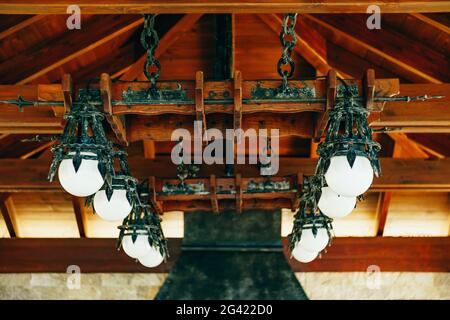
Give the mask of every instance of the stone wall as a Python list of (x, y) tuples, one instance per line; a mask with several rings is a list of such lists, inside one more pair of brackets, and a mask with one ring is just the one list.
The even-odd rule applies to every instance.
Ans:
[[(166, 274), (81, 274), (79, 288), (76, 288), (78, 283), (73, 275), (61, 274), (35, 273), (31, 274), (0, 274), (0, 299), (153, 299), (167, 276)], [(450, 300), (450, 273), (400, 273), (392, 272), (368, 274), (369, 273), (297, 273), (296, 275), (310, 299), (443, 299)], [(71, 290), (67, 287), (76, 287)]]

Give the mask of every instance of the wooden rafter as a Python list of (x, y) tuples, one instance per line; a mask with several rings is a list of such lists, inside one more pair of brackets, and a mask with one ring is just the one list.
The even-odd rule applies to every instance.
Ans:
[[(193, 1), (181, 0), (164, 1), (158, 0), (149, 2), (140, 0), (125, 0), (120, 2), (109, 0), (98, 0), (94, 2), (87, 0), (79, 0), (78, 3), (83, 13), (105, 14), (124, 13), (228, 13), (281, 13), (298, 12), (321, 13), (366, 13), (367, 7), (373, 4), (378, 5), (383, 13), (420, 12), (448, 12), (449, 2), (445, 0), (398, 0), (394, 2), (389, 2), (365, 0), (352, 1), (348, 0), (342, 0), (338, 2), (331, 0), (312, 1), (308, 0), (282, 0), (278, 1), (268, 0), (235, 0), (223, 2), (219, 0), (207, 1), (197, 0)], [(2, 0), (0, 4), (0, 14), (66, 14), (67, 7), (73, 3), (69, 0), (16, 0), (12, 1)]]
[[(181, 253), (181, 239), (169, 239), (168, 243), (170, 255), (168, 262), (162, 264), (155, 268), (147, 268), (129, 258), (123, 251), (116, 251), (116, 239), (64, 239), (0, 239), (0, 273), (65, 272), (68, 266), (76, 261), (84, 273), (135, 272), (168, 273)], [(408, 237), (356, 237), (342, 238), (338, 237), (333, 240), (333, 244), (322, 258), (307, 264), (300, 263), (290, 257), (286, 238), (282, 239), (284, 256), (295, 272), (366, 272), (368, 266), (376, 263), (382, 271), (443, 272), (449, 272), (450, 258), (450, 237), (420, 237), (416, 238)]]
[(83, 198), (76, 197), (72, 197), (72, 200), (73, 208), (76, 220), (80, 238), (85, 238), (87, 233), (87, 221), (86, 210)]
[(11, 195), (6, 193), (7, 194), (0, 194), (0, 211), (3, 217), (3, 219), (8, 230), (9, 234), (11, 238), (14, 238), (19, 236), (19, 232), (17, 223), (16, 219), (16, 215), (13, 201)]
[[(161, 38), (158, 46), (155, 51), (155, 57), (158, 58), (162, 56), (173, 43), (184, 33), (191, 29), (195, 24), (202, 16), (202, 14), (188, 14), (184, 16), (167, 31)], [(144, 65), (146, 60), (146, 54), (142, 56), (132, 65), (120, 76), (120, 80), (127, 81), (133, 81), (137, 79), (143, 72)]]
[(8, 28), (7, 29), (0, 32), (0, 40), (2, 40), (23, 29), (46, 17), (48, 16), (44, 15), (34, 15)]
[[(370, 191), (418, 191), (423, 190), (445, 192), (450, 191), (450, 159), (403, 159), (381, 158), (381, 164), (384, 174), (379, 178), (375, 178)], [(53, 190), (61, 189), (57, 180), (50, 184), (46, 179), (50, 163), (48, 159), (29, 159), (25, 160), (9, 159), (0, 159), (0, 190), (4, 192), (11, 191), (27, 191), (32, 190), (39, 191)], [(160, 157), (155, 160), (148, 160), (141, 157), (130, 157), (128, 162), (131, 170), (136, 178), (143, 179), (153, 176), (159, 178), (176, 177), (176, 168), (168, 157)], [(301, 171), (306, 175), (314, 173), (317, 161), (316, 159), (298, 158), (280, 158), (280, 162), (278, 176), (285, 176), (294, 175)], [(212, 173), (219, 177), (224, 176), (224, 165), (215, 165), (213, 166), (201, 166), (198, 177), (209, 177)], [(244, 177), (254, 177), (259, 176), (258, 166), (245, 164), (247, 165), (236, 165), (236, 172), (241, 172)], [(418, 168), (422, 169), (419, 173)]]
[(29, 151), (21, 156), (20, 159), (27, 159), (44, 150), (48, 148), (54, 144), (56, 142), (52, 141), (49, 141), (30, 151)]
[(437, 29), (450, 35), (450, 26), (447, 25), (424, 14), (422, 13), (411, 13), (412, 16), (417, 19)]
[[(45, 48), (33, 53), (33, 55), (26, 53), (21, 54), (0, 64), (0, 72), (6, 73), (20, 65), (26, 65), (33, 61), (48, 60), (48, 64), (41, 65), (37, 64), (31, 69), (23, 68), (23, 72), (31, 72), (23, 75), (21, 79), (17, 81), (17, 84), (25, 84), (41, 77), (47, 73), (63, 65), (68, 62), (81, 56), (136, 28), (143, 22), (143, 18), (139, 17), (127, 17), (114, 22), (110, 29), (111, 32), (105, 36), (102, 30), (108, 28), (108, 23), (112, 23), (114, 20), (104, 22), (106, 25), (101, 28), (94, 28), (93, 34), (98, 37), (94, 40), (84, 36), (81, 39), (79, 34), (75, 33), (66, 36), (65, 42), (60, 41), (52, 47), (50, 54), (47, 48)], [(74, 43), (74, 46), (68, 46), (67, 43)], [(55, 59), (49, 60), (54, 55)], [(60, 53), (64, 53), (63, 57)]]
[(351, 51), (356, 49), (363, 52), (368, 51), (389, 63), (393, 66), (402, 71), (410, 80), (419, 82), (442, 83), (442, 80), (423, 71), (410, 64), (405, 62), (400, 58), (395, 56), (385, 48), (381, 49), (365, 41), (363, 41), (351, 34), (343, 31), (335, 26), (322, 19), (324, 17), (319, 17), (309, 14), (300, 15), (308, 20), (312, 24), (329, 39), (333, 42)]

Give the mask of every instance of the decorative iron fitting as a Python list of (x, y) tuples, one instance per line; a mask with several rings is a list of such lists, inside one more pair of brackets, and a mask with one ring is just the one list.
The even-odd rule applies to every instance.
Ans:
[(162, 188), (162, 192), (158, 193), (158, 195), (205, 195), (209, 194), (209, 190), (208, 190), (203, 182), (191, 183), (185, 183), (183, 180), (183, 183), (175, 184), (165, 183)]
[(265, 193), (280, 192), (284, 192), (295, 191), (291, 189), (291, 184), (289, 180), (279, 181), (272, 181), (269, 179), (266, 181), (262, 182), (250, 181), (247, 186), (247, 189), (243, 190), (243, 193)]
[(270, 100), (293, 99), (305, 99), (305, 102), (316, 102), (310, 100), (316, 98), (315, 88), (310, 86), (305, 83), (303, 87), (297, 87), (289, 86), (285, 87), (281, 86), (277, 88), (266, 88), (262, 87), (260, 82), (258, 81), (255, 87), (252, 89), (251, 94), (252, 99), (257, 100)]
[(159, 89), (155, 90), (151, 88), (147, 89), (143, 89), (136, 91), (130, 87), (122, 92), (122, 101), (115, 101), (114, 104), (119, 105), (126, 105), (130, 106), (142, 104), (176, 104), (190, 102), (194, 101), (187, 99), (187, 95), (186, 91), (182, 88), (180, 84), (177, 84), (177, 89)]

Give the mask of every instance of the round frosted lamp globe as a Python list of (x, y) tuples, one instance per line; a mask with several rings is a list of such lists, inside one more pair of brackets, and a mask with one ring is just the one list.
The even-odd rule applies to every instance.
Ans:
[(304, 263), (308, 263), (312, 261), (317, 258), (318, 254), (318, 252), (313, 252), (309, 251), (298, 245), (298, 242), (297, 244), (292, 251), (292, 256), (298, 261)]
[(311, 252), (319, 252), (326, 248), (329, 242), (329, 237), (327, 229), (323, 228), (317, 228), (317, 232), (316, 236), (314, 236), (312, 229), (303, 229), (298, 245), (304, 249)]
[(122, 240), (122, 247), (127, 255), (132, 258), (140, 258), (146, 255), (151, 252), (151, 247), (148, 240), (148, 236), (146, 235), (138, 235), (135, 242), (133, 243), (131, 235), (125, 235)]
[(151, 249), (149, 253), (142, 257), (138, 259), (140, 263), (146, 267), (151, 268), (155, 267), (159, 265), (163, 262), (164, 258), (161, 254), (159, 250), (159, 248), (151, 247)]
[(318, 203), (318, 207), (322, 213), (331, 218), (340, 218), (345, 216), (349, 214), (355, 208), (356, 202), (356, 197), (341, 196), (337, 194), (329, 187), (322, 187), (322, 192)]
[(347, 160), (346, 156), (335, 156), (330, 159), (330, 166), (325, 174), (325, 178), (328, 186), (336, 193), (342, 196), (355, 197), (362, 194), (367, 191), (372, 183), (374, 173), (370, 162), (366, 157), (360, 156), (356, 156), (356, 158), (353, 167), (351, 167)]
[(100, 190), (95, 194), (93, 203), (95, 211), (103, 220), (110, 221), (116, 221), (123, 220), (131, 212), (132, 208), (127, 198), (127, 194), (126, 190), (120, 189), (114, 189), (110, 200), (108, 200), (105, 190)]
[[(76, 173), (75, 170), (72, 159), (65, 159), (61, 161), (58, 170), (58, 176), (61, 186), (69, 193), (75, 196), (82, 197), (90, 196), (98, 191), (104, 183), (104, 180), (98, 168), (98, 160), (82, 159), (80, 166)], [(91, 152), (81, 152), (81, 155), (97, 156), (96, 154)], [(73, 155), (76, 153), (72, 152), (68, 155)]]

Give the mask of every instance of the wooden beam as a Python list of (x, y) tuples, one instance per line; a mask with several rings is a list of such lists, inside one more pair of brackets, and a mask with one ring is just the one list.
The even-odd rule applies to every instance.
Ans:
[[(382, 158), (381, 163), (383, 174), (380, 178), (375, 178), (370, 191), (422, 191), (426, 192), (433, 191), (446, 192), (450, 191), (450, 159), (402, 159)], [(25, 160), (15, 159), (0, 159), (0, 190), (4, 192), (11, 191), (39, 191), (61, 189), (57, 180), (50, 184), (47, 180), (47, 175), (50, 164), (47, 159), (29, 159)], [(147, 160), (141, 157), (130, 157), (128, 162), (131, 170), (136, 178), (143, 179), (153, 176), (160, 178), (172, 178), (176, 176), (176, 166), (171, 162), (170, 157), (159, 157), (155, 160)], [(307, 175), (314, 173), (317, 160), (306, 158), (280, 158), (280, 168), (277, 176), (283, 176), (294, 175), (298, 172), (302, 172)], [(209, 177), (212, 173), (219, 177), (224, 176), (224, 165), (201, 166), (198, 177)], [(236, 172), (241, 172), (243, 177), (254, 177), (259, 176), (259, 168), (254, 165), (236, 165)]]
[[(134, 17), (118, 19), (111, 19), (111, 21), (99, 21), (100, 25), (104, 24), (106, 26), (93, 28), (93, 35), (98, 37), (93, 41), (87, 37), (80, 38), (80, 33), (70, 33), (70, 40), (67, 38), (51, 48), (50, 54), (47, 48), (38, 51), (32, 55), (28, 53), (19, 55), (11, 59), (0, 65), (0, 72), (7, 74), (11, 70), (17, 69), (17, 65), (26, 65), (32, 62), (43, 60), (49, 61), (49, 64), (35, 66), (30, 69), (24, 68), (24, 77), (17, 82), (17, 84), (26, 84), (36, 79), (74, 59), (79, 57), (92, 50), (136, 28), (143, 23), (143, 18)], [(103, 28), (108, 28), (108, 33), (104, 37), (104, 32)], [(66, 45), (71, 42), (74, 45)], [(49, 59), (54, 55), (55, 59)]]
[[(373, 43), (368, 41), (364, 41), (355, 35), (345, 32), (336, 26), (337, 22), (332, 25), (330, 19), (325, 19), (325, 16), (314, 16), (309, 14), (305, 14), (301, 16), (305, 18), (331, 41), (351, 51), (351, 49), (363, 52), (368, 51), (389, 63), (392, 66), (394, 66), (412, 81), (419, 82), (442, 83), (442, 79), (429, 72), (419, 69), (412, 64), (412, 61), (405, 62), (403, 57), (399, 57), (398, 52), (387, 48), (381, 49)], [(433, 61), (429, 60), (428, 63), (436, 63)], [(387, 30), (384, 34), (388, 34)]]
[[(164, 54), (171, 45), (177, 41), (177, 39), (192, 28), (202, 16), (202, 14), (187, 14), (180, 19), (176, 24), (162, 36), (158, 45), (155, 51), (155, 57), (158, 58)], [(147, 55), (145, 54), (138, 59), (134, 64), (130, 66), (126, 72), (120, 77), (120, 80), (127, 81), (132, 81), (137, 80), (138, 76), (142, 74)]]
[(195, 98), (195, 107), (196, 121), (201, 123), (202, 124), (202, 128), (201, 132), (197, 132), (200, 134), (199, 137), (204, 137), (202, 136), (206, 133), (207, 127), (206, 118), (204, 104), (204, 83), (203, 72), (199, 70), (196, 74)]
[[(84, 273), (107, 273), (124, 272), (165, 273), (169, 272), (182, 252), (181, 247), (182, 239), (169, 239), (168, 243), (170, 255), (168, 262), (155, 268), (146, 268), (128, 257), (123, 251), (116, 251), (116, 239), (95, 238), (67, 239), (0, 239), (0, 273), (32, 273), (36, 272), (57, 273), (65, 273), (68, 266), (75, 261)], [(282, 238), (284, 256), (295, 272), (366, 272), (369, 265), (378, 265), (383, 272), (450, 272), (450, 237), (421, 237), (415, 238), (401, 237), (397, 238), (389, 237), (370, 237), (362, 238), (354, 237), (342, 238), (338, 237), (333, 240), (333, 244), (321, 258), (307, 264), (303, 264), (290, 257), (286, 238)]]
[(143, 140), (143, 148), (144, 158), (152, 160), (156, 158), (156, 149), (155, 142), (152, 140)]
[[(233, 128), (235, 132), (239, 132), (240, 134), (242, 127), (242, 75), (240, 71), (236, 71), (234, 76), (233, 89), (234, 106), (233, 119)], [(237, 143), (240, 143), (240, 135), (239, 133), (236, 137)]]
[(47, 17), (46, 15), (34, 15), (8, 28), (7, 29), (0, 32), (0, 40), (2, 40), (14, 34), (15, 33), (20, 31), (40, 20)]
[[(193, 1), (181, 0), (174, 0), (170, 1), (156, 0), (151, 2), (139, 0), (125, 0), (120, 2), (109, 0), (99, 0), (94, 2), (87, 0), (79, 0), (78, 4), (83, 14), (115, 14), (120, 13), (124, 14), (135, 13), (165, 13), (169, 14), (182, 13), (283, 13), (298, 12), (321, 13), (366, 13), (367, 7), (373, 4), (378, 5), (383, 13), (428, 12), (448, 12), (449, 1), (443, 0), (398, 0), (394, 2), (387, 2), (367, 0), (360, 0), (356, 1), (346, 0), (335, 1), (331, 0), (282, 0), (278, 1), (268, 0), (234, 0), (225, 2), (219, 0), (207, 1), (197, 0)], [(67, 7), (73, 3), (69, 0), (16, 0), (12, 1), (2, 0), (0, 4), (0, 14), (66, 14)]]
[(318, 142), (324, 133), (326, 129), (329, 119), (329, 114), (335, 104), (337, 85), (337, 75), (335, 70), (331, 69), (327, 74), (326, 89), (326, 104), (324, 112), (316, 116), (314, 128), (314, 142)]
[(87, 222), (86, 211), (85, 207), (84, 200), (85, 199), (73, 196), (72, 199), (73, 208), (77, 224), (80, 237), (81, 238), (85, 238), (87, 235)]
[(425, 151), (429, 153), (435, 157), (440, 158), (450, 157), (450, 134), (416, 134), (412, 133), (407, 135), (407, 137), (418, 145)]
[(376, 232), (377, 236), (383, 236), (384, 231), (387, 219), (389, 208), (391, 202), (392, 196), (392, 192), (382, 192), (379, 197), (377, 207), (376, 219), (377, 223), (376, 228)]
[[(371, 120), (371, 127), (387, 127), (406, 132), (450, 132), (450, 110), (447, 106), (450, 102), (450, 84), (401, 84), (400, 89), (401, 95), (414, 96), (444, 96), (444, 98), (424, 101), (404, 102), (388, 102), (382, 112), (371, 114), (377, 116)], [(256, 81), (242, 81), (243, 102), (242, 107), (242, 129), (260, 127), (259, 122), (265, 123), (267, 128), (271, 127), (280, 129), (281, 136), (293, 135), (308, 138), (313, 136), (312, 112), (323, 112), (325, 103), (279, 103), (247, 102), (251, 97), (251, 91), (256, 85)], [(127, 138), (129, 142), (146, 139), (161, 140), (170, 140), (172, 130), (179, 128), (191, 129), (195, 112), (194, 104), (179, 105), (174, 109), (173, 105), (132, 106), (118, 105), (113, 106), (113, 115), (144, 115), (153, 117), (127, 117)], [(13, 105), (2, 105), (2, 117), (0, 117), (0, 133), (60, 133), (62, 129), (60, 116), (56, 117), (52, 106), (42, 106), (26, 108), (22, 113)], [(55, 101), (64, 102), (61, 85), (0, 85), (0, 100), (16, 99), (19, 95), (28, 100)], [(227, 115), (232, 115), (234, 111), (233, 97), (229, 97), (229, 103), (205, 104), (205, 111), (208, 127), (231, 128), (233, 119), (227, 119)], [(233, 92), (233, 82), (204, 81), (204, 95), (209, 96), (211, 92)], [(375, 81), (375, 91), (384, 96), (398, 93), (398, 86), (387, 78)], [(326, 97), (326, 87), (324, 79), (305, 82), (309, 85), (315, 85), (318, 97)], [(113, 100), (120, 100), (122, 92), (132, 84), (112, 83)], [(194, 93), (195, 83), (184, 81), (181, 85), (190, 93)], [(279, 86), (280, 81), (269, 81), (262, 84), (270, 88)], [(133, 89), (143, 88), (143, 83), (133, 83)], [(363, 84), (360, 80), (354, 82), (362, 89)], [(298, 81), (292, 81), (292, 85), (303, 85)], [(160, 82), (165, 86), (169, 86), (170, 82)], [(281, 115), (290, 113), (289, 117)]]
[[(428, 154), (422, 150), (420, 146), (413, 141), (408, 138), (406, 134), (402, 133), (388, 133), (389, 137), (390, 137), (395, 141), (394, 154), (393, 158), (400, 158), (398, 157), (407, 158), (425, 158), (423, 159), (429, 158)], [(399, 148), (401, 150), (395, 150)]]
[(54, 144), (56, 142), (54, 141), (49, 141), (36, 148), (32, 150), (27, 152), (27, 153), (22, 155), (20, 158), (21, 159), (27, 159), (40, 152), (48, 148)]
[(11, 238), (15, 238), (19, 236), (19, 232), (18, 225), (16, 220), (16, 216), (14, 204), (12, 198), (10, 194), (0, 194), (0, 211), (8, 231)]
[[(382, 272), (406, 271), (413, 272), (450, 272), (450, 237), (419, 237), (415, 238), (411, 237), (365, 237), (361, 238), (355, 237), (342, 238), (338, 237), (333, 239), (333, 244), (321, 258), (306, 264), (301, 263), (292, 258), (289, 261), (294, 271), (299, 272), (367, 272), (368, 267), (372, 265), (378, 266)], [(290, 254), (285, 249), (285, 255), (288, 260)], [(283, 242), (286, 247), (287, 243), (284, 237)]]
[(445, 131), (445, 127), (450, 127), (450, 114), (448, 106), (450, 102), (450, 84), (401, 84), (400, 89), (400, 95), (407, 96), (421, 96), (425, 95), (432, 96), (443, 96), (443, 99), (434, 99), (427, 102), (387, 102), (383, 110), (379, 115), (378, 119), (373, 121), (370, 126), (377, 127), (410, 127), (409, 132), (416, 128), (419, 132), (423, 132), (417, 127), (427, 127), (428, 133), (434, 127), (441, 132)]
[(120, 118), (119, 116), (113, 115), (112, 98), (112, 84), (111, 79), (109, 75), (103, 72), (100, 79), (100, 89), (101, 95), (103, 102), (103, 111), (105, 115), (106, 119), (110, 125), (113, 132), (114, 132), (115, 136), (120, 143), (125, 146), (128, 146), (127, 133), (126, 135), (125, 119)]
[(211, 209), (213, 213), (219, 213), (219, 205), (217, 195), (217, 180), (215, 175), (211, 175), (210, 178), (210, 191), (211, 205)]
[(447, 25), (424, 14), (420, 13), (411, 13), (410, 15), (434, 28), (446, 33), (450, 36), (450, 26)]

